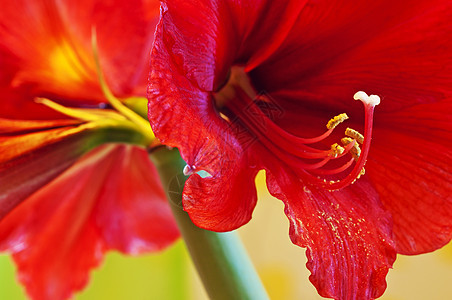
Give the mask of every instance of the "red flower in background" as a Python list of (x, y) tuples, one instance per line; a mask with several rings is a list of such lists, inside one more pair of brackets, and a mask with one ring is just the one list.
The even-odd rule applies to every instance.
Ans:
[[(2, 68), (0, 72), (0, 175), (0, 250), (11, 252), (17, 265), (20, 281), (25, 284), (28, 294), (35, 299), (64, 299), (87, 284), (89, 270), (101, 263), (104, 252), (113, 248), (129, 255), (159, 250), (171, 244), (179, 235), (155, 168), (150, 162), (145, 148), (152, 140), (150, 128), (142, 128), (140, 124), (149, 125), (125, 106), (138, 104), (145, 91), (147, 72), (143, 72), (148, 63), (148, 50), (151, 44), (158, 15), (158, 3), (151, 1), (134, 1), (113, 3), (101, 1), (44, 1), (3, 2), (0, 14), (0, 48)], [(106, 98), (115, 98), (101, 89), (92, 50), (91, 33), (96, 28), (100, 64), (114, 95), (122, 97), (125, 101), (112, 106), (124, 111), (113, 110)], [(60, 104), (43, 99), (38, 103), (34, 102), (35, 97), (47, 97)], [(58, 104), (75, 107), (68, 108)]]
[[(187, 166), (184, 173), (191, 174), (185, 186), (183, 198), (184, 208), (197, 226), (216, 231), (233, 230), (248, 222), (257, 200), (254, 179), (260, 169), (266, 170), (268, 187), (271, 193), (285, 203), (285, 212), (290, 222), (290, 235), (293, 243), (307, 248), (308, 266), (312, 274), (310, 278), (322, 296), (340, 299), (367, 299), (379, 297), (386, 288), (385, 277), (397, 254), (416, 254), (435, 250), (450, 241), (452, 232), (451, 122), (443, 113), (451, 111), (452, 81), (451, 3), (447, 1), (413, 1), (408, 4), (391, 1), (322, 1), (164, 1), (151, 59), (151, 72), (148, 92), (150, 121), (156, 136), (165, 144), (179, 148)], [(373, 105), (365, 104), (365, 111), (350, 98), (359, 90), (379, 95), (382, 99), (372, 122)], [(343, 112), (348, 114), (350, 127), (360, 129), (365, 114), (364, 137), (349, 130), (342, 146), (332, 144), (341, 136), (334, 128), (344, 119)], [(323, 124), (336, 115), (327, 131), (322, 135)], [(366, 160), (366, 175), (359, 178)], [(362, 93), (357, 98), (370, 100)]]

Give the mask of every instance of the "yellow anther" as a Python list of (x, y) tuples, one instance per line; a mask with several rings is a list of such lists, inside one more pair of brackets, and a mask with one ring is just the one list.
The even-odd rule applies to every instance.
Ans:
[(337, 126), (344, 121), (348, 119), (348, 117), (346, 113), (342, 113), (342, 114), (336, 116), (330, 120), (329, 121), (326, 126), (328, 130), (329, 129), (333, 129)]
[(347, 128), (345, 132), (345, 135), (354, 139), (360, 144), (363, 144), (364, 138), (364, 136), (357, 131), (353, 129), (349, 128)]
[[(358, 143), (356, 141), (350, 151), (350, 152), (352, 156), (355, 160), (356, 161), (358, 161), (359, 157), (361, 153), (361, 150)], [(344, 145), (345, 146), (353, 142), (354, 141), (352, 138), (348, 137), (345, 137), (341, 139), (341, 141)]]
[(345, 137), (341, 139), (341, 141), (343, 144), (345, 146), (351, 143), (352, 141), (353, 143), (353, 139), (348, 137)]
[(329, 155), (332, 157), (336, 158), (339, 155), (344, 154), (342, 153), (346, 150), (343, 147), (336, 143), (332, 145), (331, 146), (331, 151)]

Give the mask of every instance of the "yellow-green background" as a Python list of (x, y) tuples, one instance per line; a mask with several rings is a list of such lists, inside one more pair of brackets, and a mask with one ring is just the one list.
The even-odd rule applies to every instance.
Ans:
[[(163, 253), (136, 257), (125, 257), (116, 253), (109, 253), (100, 269), (93, 272), (90, 285), (82, 292), (73, 297), (78, 300), (96, 300), (100, 299), (119, 300), (149, 300), (154, 299), (163, 300), (184, 299), (203, 300), (207, 299), (182, 243), (179, 242)], [(291, 244), (288, 237), (288, 223), (283, 213), (282, 203), (268, 195), (264, 187), (263, 177), (261, 173), (257, 181), (260, 187), (260, 199), (252, 221), (239, 230), (240, 235), (272, 299), (291, 299), (312, 300), (321, 299), (308, 279), (309, 274), (305, 266), (306, 261), (303, 250)], [(452, 299), (452, 244), (434, 253), (413, 257), (399, 256), (387, 279), (388, 288), (381, 300), (442, 300)], [(15, 279), (14, 267), (8, 256), (0, 255), (0, 300), (17, 300), (26, 299), (22, 287), (18, 285)]]

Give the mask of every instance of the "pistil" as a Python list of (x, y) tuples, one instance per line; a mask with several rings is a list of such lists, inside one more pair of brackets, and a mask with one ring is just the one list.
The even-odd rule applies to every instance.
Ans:
[[(311, 145), (322, 142), (331, 135), (334, 130), (349, 117), (344, 113), (334, 117), (326, 124), (327, 130), (322, 134), (316, 137), (306, 138), (293, 135), (280, 127), (263, 112), (258, 105), (260, 101), (265, 101), (265, 96), (258, 99), (249, 79), (243, 68), (236, 68), (231, 70), (230, 79), (224, 87), (213, 95), (220, 114), (226, 114), (228, 122), (240, 122), (236, 126), (243, 126), (257, 138), (261, 144), (296, 172), (307, 185), (314, 185), (329, 190), (335, 190), (343, 188), (357, 180), (364, 172), (364, 168), (369, 150), (372, 132), (373, 112), (375, 105), (379, 105), (380, 97), (373, 95), (369, 96), (363, 92), (357, 92), (354, 96), (355, 100), (359, 100), (364, 104), (365, 112), (365, 127), (364, 136), (354, 129), (346, 128), (345, 137), (341, 141), (343, 146), (335, 143), (328, 149), (320, 149)], [(337, 168), (326, 168), (331, 161), (339, 159), (347, 155), (352, 156)], [(353, 168), (347, 175), (342, 174), (353, 166)], [(332, 175), (335, 179), (331, 180)]]

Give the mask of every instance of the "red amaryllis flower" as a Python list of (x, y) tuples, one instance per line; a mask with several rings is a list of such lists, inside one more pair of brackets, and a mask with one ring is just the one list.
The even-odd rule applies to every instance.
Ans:
[[(158, 15), (158, 3), (151, 1), (106, 2), (102, 1), (42, 1), (3, 2), (0, 14), (0, 48), (2, 68), (0, 72), (0, 168), (0, 250), (10, 252), (16, 262), (20, 280), (26, 287), (28, 294), (35, 299), (64, 299), (87, 284), (89, 270), (101, 263), (104, 252), (111, 249), (133, 254), (159, 250), (171, 244), (179, 235), (168, 206), (154, 166), (150, 163), (145, 148), (153, 139), (148, 122), (126, 107), (142, 103), (146, 112), (146, 100), (142, 97), (145, 91), (147, 72), (142, 72), (148, 60), (148, 52)], [(114, 95), (124, 97), (122, 103), (100, 84), (91, 43), (91, 31), (96, 28), (100, 64)], [(42, 98), (35, 102), (37, 96), (50, 98), (58, 103)], [(73, 106), (79, 108), (68, 108), (60, 104)]]
[[(386, 288), (385, 277), (397, 254), (416, 254), (434, 250), (449, 242), (452, 233), (451, 142), (451, 123), (443, 113), (451, 110), (452, 78), (451, 1), (412, 1), (408, 4), (391, 1), (321, 1), (220, 1), (164, 1), (151, 60), (151, 72), (148, 92), (150, 121), (156, 135), (162, 142), (179, 148), (187, 165), (185, 172), (191, 174), (184, 188), (183, 206), (197, 226), (216, 231), (225, 231), (237, 228), (249, 221), (256, 203), (255, 176), (260, 169), (265, 169), (269, 191), (285, 203), (285, 212), (290, 222), (290, 237), (295, 244), (306, 247), (311, 280), (322, 296), (340, 299), (368, 299), (380, 296)], [(345, 111), (349, 115), (348, 125), (364, 134), (348, 128), (342, 142), (334, 143), (344, 136), (334, 128), (347, 118)], [(382, 97), (374, 121), (372, 115), (378, 97), (355, 92), (362, 90)], [(364, 101), (364, 108), (352, 98)]]

